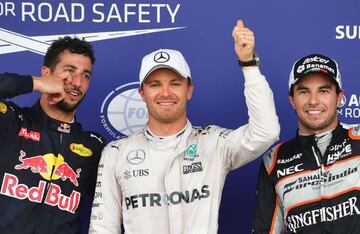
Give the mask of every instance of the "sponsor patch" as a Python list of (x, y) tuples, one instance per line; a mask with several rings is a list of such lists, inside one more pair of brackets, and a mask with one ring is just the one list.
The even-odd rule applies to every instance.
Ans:
[(7, 112), (7, 108), (6, 104), (5, 104), (1, 102), (0, 103), (0, 112), (2, 113), (6, 113)]
[(41, 136), (39, 132), (32, 131), (28, 131), (27, 128), (21, 128), (19, 132), (18, 136), (35, 141), (40, 141), (40, 136)]
[(184, 165), (183, 168), (183, 174), (186, 174), (202, 171), (202, 169), (203, 171), (202, 166), (201, 162), (196, 162), (189, 165)]
[(75, 153), (83, 157), (89, 157), (93, 155), (92, 149), (91, 151), (90, 149), (86, 147), (82, 144), (71, 143), (70, 146), (70, 150)]

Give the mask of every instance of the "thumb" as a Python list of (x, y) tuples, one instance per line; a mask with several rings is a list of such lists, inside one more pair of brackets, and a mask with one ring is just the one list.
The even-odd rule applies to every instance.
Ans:
[(236, 27), (241, 28), (245, 27), (244, 26), (244, 24), (242, 20), (238, 20), (237, 23)]

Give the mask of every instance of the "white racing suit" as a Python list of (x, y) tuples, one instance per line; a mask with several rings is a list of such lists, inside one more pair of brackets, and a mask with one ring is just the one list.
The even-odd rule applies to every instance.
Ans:
[(121, 233), (121, 224), (124, 225), (125, 233), (146, 234), (154, 233), (159, 234), (204, 234), (217, 233), (218, 213), (225, 178), (228, 172), (241, 166), (257, 158), (277, 140), (280, 130), (274, 104), (272, 91), (257, 67), (244, 68), (245, 86), (244, 92), (248, 109), (249, 123), (234, 130), (226, 129), (215, 126), (209, 126), (205, 128), (194, 128), (189, 121), (185, 128), (176, 135), (164, 138), (160, 138), (153, 136), (148, 128), (142, 130), (129, 137), (109, 143), (103, 152), (99, 166), (97, 187), (91, 215), (90, 233), (107, 234)]

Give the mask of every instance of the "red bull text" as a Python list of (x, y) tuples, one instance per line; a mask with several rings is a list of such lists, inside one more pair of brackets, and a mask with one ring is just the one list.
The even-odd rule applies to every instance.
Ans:
[(60, 209), (71, 213), (75, 213), (79, 205), (81, 194), (78, 192), (73, 190), (70, 196), (63, 195), (60, 186), (51, 183), (46, 193), (45, 186), (46, 188), (46, 182), (40, 180), (38, 186), (30, 187), (30, 188), (25, 184), (19, 184), (18, 178), (14, 175), (7, 173), (5, 173), (2, 184), (0, 193), (7, 196), (23, 200), (27, 199), (33, 202), (41, 203), (45, 195), (44, 203), (51, 206), (56, 206)]

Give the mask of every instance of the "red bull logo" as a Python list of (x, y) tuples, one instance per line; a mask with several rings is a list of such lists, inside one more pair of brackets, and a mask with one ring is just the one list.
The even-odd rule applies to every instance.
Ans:
[(55, 171), (53, 174), (59, 176), (64, 182), (67, 178), (68, 179), (75, 185), (78, 186), (78, 183), (77, 178), (81, 177), (80, 176), (81, 169), (79, 167), (76, 171), (76, 174), (74, 171), (65, 161), (64, 163), (60, 164)]
[(25, 184), (19, 184), (18, 178), (14, 175), (5, 172), (5, 174), (1, 188), (0, 193), (7, 196), (22, 200), (27, 199), (31, 201), (37, 203), (42, 203), (44, 195), (45, 197), (44, 203), (51, 206), (57, 207), (62, 210), (72, 213), (75, 213), (79, 205), (81, 195), (78, 191), (73, 190), (69, 197), (61, 193), (62, 191), (60, 186), (51, 183), (46, 193), (45, 189), (46, 185), (45, 181), (40, 180), (38, 186), (30, 187), (30, 188)]
[(80, 176), (81, 168), (73, 170), (69, 164), (65, 162), (63, 157), (60, 153), (57, 157), (51, 153), (43, 155), (36, 156), (30, 157), (25, 158), (26, 154), (22, 149), (20, 152), (19, 161), (22, 163), (15, 166), (15, 169), (19, 170), (26, 169), (30, 169), (34, 173), (39, 173), (44, 179), (49, 180), (56, 180), (61, 178), (64, 181), (68, 180), (74, 184), (75, 186), (79, 186), (78, 179)]
[(71, 125), (70, 125), (66, 123), (61, 123), (57, 130), (61, 132), (70, 133), (70, 131)]
[(48, 173), (47, 164), (47, 163), (43, 157), (44, 156), (37, 156), (26, 158), (25, 159), (23, 158), (27, 155), (26, 154), (25, 152), (21, 150), (20, 152), (19, 161), (22, 163), (15, 166), (15, 169), (19, 170), (22, 169), (28, 169), (30, 168), (33, 173), (40, 173), (40, 172), (44, 173)]

